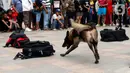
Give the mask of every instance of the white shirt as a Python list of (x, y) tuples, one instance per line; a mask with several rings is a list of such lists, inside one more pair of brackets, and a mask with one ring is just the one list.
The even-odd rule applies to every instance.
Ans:
[(32, 0), (22, 0), (22, 3), (23, 11), (29, 11), (33, 9), (33, 4)]
[(99, 1), (96, 1), (95, 6), (96, 12), (98, 12), (99, 7), (98, 2)]
[(118, 2), (115, 6), (115, 11), (114, 9), (115, 13), (115, 14), (119, 15), (118, 8), (120, 5), (122, 9), (123, 10), (121, 14), (122, 14), (122, 17), (125, 13), (125, 5), (123, 4), (118, 4)]
[(54, 8), (60, 8), (60, 0), (58, 1), (54, 1)]
[(62, 18), (59, 14), (58, 16), (55, 14), (54, 13), (51, 19), (51, 24), (52, 24), (54, 19), (59, 19), (60, 20)]

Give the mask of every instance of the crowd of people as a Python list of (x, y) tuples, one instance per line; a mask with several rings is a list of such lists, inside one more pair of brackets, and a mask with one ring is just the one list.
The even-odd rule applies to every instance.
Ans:
[[(10, 31), (20, 29), (25, 29), (25, 31), (40, 30), (58, 30), (65, 29), (71, 27), (71, 24), (69, 19), (71, 18), (75, 20), (75, 22), (84, 24), (85, 25), (90, 22), (94, 22), (98, 25), (96, 26), (114, 26), (119, 24), (118, 22), (118, 18), (119, 14), (115, 11), (115, 7), (118, 3), (119, 4), (125, 5), (125, 12), (126, 13), (122, 14), (122, 23), (125, 27), (129, 27), (130, 21), (130, 0), (12, 0), (11, 3), (11, 8), (6, 11), (3, 10), (1, 4), (0, 5), (0, 31)], [(24, 23), (25, 28), (23, 28), (22, 23)]]

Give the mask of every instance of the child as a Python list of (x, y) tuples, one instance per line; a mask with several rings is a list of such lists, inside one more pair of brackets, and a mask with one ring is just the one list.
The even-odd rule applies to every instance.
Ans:
[(12, 20), (16, 22), (17, 22), (18, 13), (16, 12), (14, 8), (11, 8), (12, 12)]
[(20, 28), (19, 24), (17, 22), (17, 18), (18, 14), (14, 12), (16, 11), (13, 10), (9, 10), (8, 9), (7, 14), (9, 21), (11, 21), (13, 25), (14, 28), (15, 26), (15, 29)]

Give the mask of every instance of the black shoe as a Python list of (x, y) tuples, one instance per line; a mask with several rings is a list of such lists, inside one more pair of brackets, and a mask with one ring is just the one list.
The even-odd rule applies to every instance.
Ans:
[(127, 25), (125, 25), (125, 27), (130, 27)]

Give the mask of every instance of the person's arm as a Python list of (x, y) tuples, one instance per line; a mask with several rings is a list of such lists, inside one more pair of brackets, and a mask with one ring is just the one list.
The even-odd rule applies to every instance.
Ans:
[(7, 26), (9, 25), (5, 22), (6, 21), (2, 19), (2, 21), (10, 30), (10, 26)]
[(42, 7), (48, 15), (48, 10), (47, 10), (45, 5), (43, 4), (45, 3), (42, 3)]
[(13, 3), (12, 8), (14, 8), (14, 10), (18, 13), (19, 13), (16, 8), (14, 4)]
[(60, 13), (61, 19), (62, 20), (64, 20), (64, 16), (63, 16), (62, 12)]
[(16, 8), (16, 6), (15, 8), (16, 2), (13, 0), (12, 0), (11, 4), (12, 2), (12, 8), (14, 8), (14, 10), (18, 13), (19, 13)]
[(56, 19), (60, 24), (62, 28), (64, 25), (58, 18)]

